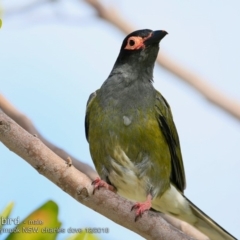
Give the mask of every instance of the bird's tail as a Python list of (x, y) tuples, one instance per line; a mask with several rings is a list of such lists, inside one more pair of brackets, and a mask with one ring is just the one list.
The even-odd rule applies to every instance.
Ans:
[(152, 203), (152, 207), (156, 210), (173, 216), (188, 223), (197, 229), (205, 235), (211, 240), (238, 240), (226, 231), (213, 220), (209, 217), (197, 207), (172, 185), (160, 198), (153, 199)]
[(188, 203), (192, 213), (194, 215), (195, 219), (194, 223), (189, 220), (186, 214), (186, 217), (182, 216), (181, 219), (187, 222), (192, 225), (207, 236), (212, 240), (238, 240), (220, 226), (213, 220), (203, 212), (197, 207), (188, 199), (184, 196), (184, 197)]

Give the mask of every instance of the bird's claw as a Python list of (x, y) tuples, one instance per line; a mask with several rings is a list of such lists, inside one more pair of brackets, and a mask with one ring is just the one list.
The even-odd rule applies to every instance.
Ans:
[(102, 187), (103, 187), (111, 191), (116, 192), (116, 190), (114, 186), (110, 185), (104, 181), (102, 180), (98, 177), (98, 178), (93, 181), (92, 184), (94, 187), (93, 194), (94, 194), (96, 189), (98, 189), (98, 190)]
[(135, 209), (136, 209), (135, 223), (139, 218), (141, 218), (144, 212), (147, 211), (151, 208), (151, 197), (149, 194), (147, 201), (143, 202), (144, 203), (139, 203), (139, 202), (133, 205), (131, 209), (131, 211)]

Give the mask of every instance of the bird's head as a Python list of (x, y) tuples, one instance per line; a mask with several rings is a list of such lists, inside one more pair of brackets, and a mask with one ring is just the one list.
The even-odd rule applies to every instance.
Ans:
[(134, 66), (134, 68), (138, 66), (142, 68), (143, 66), (148, 67), (153, 66), (157, 56), (159, 48), (159, 42), (163, 39), (166, 34), (167, 36), (167, 32), (162, 30), (153, 31), (148, 29), (143, 29), (145, 30), (141, 30), (135, 31), (131, 33), (124, 39), (121, 47), (120, 52), (115, 65), (129, 64)]

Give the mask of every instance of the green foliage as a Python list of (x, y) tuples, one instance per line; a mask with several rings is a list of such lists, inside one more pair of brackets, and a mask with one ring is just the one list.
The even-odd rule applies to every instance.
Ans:
[(86, 233), (84, 230), (83, 232), (75, 234), (67, 238), (66, 240), (101, 240), (93, 234), (89, 233)]
[(2, 25), (2, 20), (0, 18), (0, 29)]
[[(48, 201), (40, 207), (34, 211), (22, 221), (20, 223), (19, 217), (15, 218), (11, 218), (9, 217), (14, 205), (13, 203), (8, 204), (8, 205), (3, 211), (0, 215), (0, 235), (5, 232), (9, 233), (5, 240), (55, 240), (59, 234), (64, 233), (65, 229), (61, 227), (61, 223), (58, 219), (58, 207), (56, 203), (52, 201)], [(78, 233), (73, 235), (66, 238), (66, 240), (101, 240), (93, 234), (82, 231)], [(3, 228), (3, 225), (8, 226), (12, 225), (16, 225), (16, 227), (12, 229), (7, 228)]]
[[(13, 208), (14, 204), (13, 202), (10, 202), (7, 206), (3, 211), (4, 212), (0, 213), (0, 219), (4, 219), (8, 218)], [(4, 224), (3, 223), (3, 222), (4, 221), (0, 221), (0, 228), (1, 230)], [(0, 26), (1, 28), (1, 24), (0, 22)]]
[(6, 239), (7, 240), (32, 240), (30, 239), (39, 240), (43, 239), (50, 240), (55, 240), (58, 233), (58, 231), (56, 231), (60, 228), (61, 224), (58, 220), (58, 207), (56, 203), (52, 201), (48, 201), (43, 205), (39, 208), (34, 211), (19, 224), (17, 225), (16, 229), (20, 230), (19, 231), (11, 233)]

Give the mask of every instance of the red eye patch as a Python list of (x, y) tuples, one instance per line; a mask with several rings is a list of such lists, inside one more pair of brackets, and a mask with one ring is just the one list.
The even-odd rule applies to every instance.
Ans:
[(145, 46), (144, 41), (151, 37), (152, 33), (151, 32), (148, 36), (143, 38), (139, 36), (132, 36), (128, 38), (126, 47), (123, 49), (130, 50), (137, 50), (141, 48), (145, 48)]

